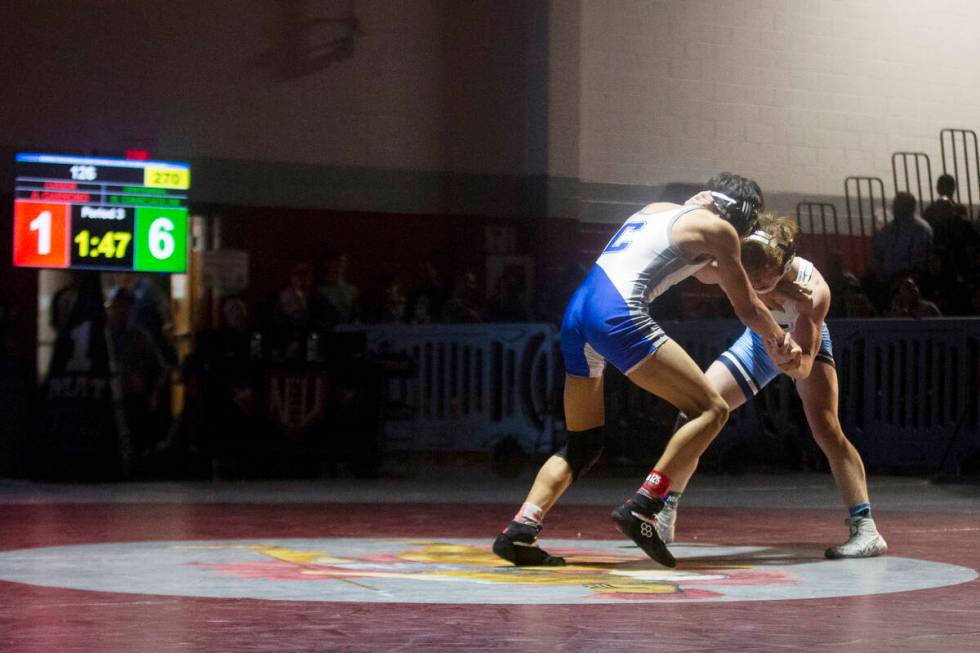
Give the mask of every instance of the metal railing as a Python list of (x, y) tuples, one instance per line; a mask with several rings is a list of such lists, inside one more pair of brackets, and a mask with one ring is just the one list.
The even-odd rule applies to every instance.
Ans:
[[(830, 251), (837, 248), (845, 256), (851, 270), (860, 274), (870, 259), (871, 240), (888, 219), (887, 203), (883, 179), (871, 176), (847, 176), (845, 180), (845, 211), (843, 221), (837, 221), (836, 207), (829, 203), (803, 201), (797, 205), (797, 220), (803, 230), (819, 243), (811, 249), (819, 259), (825, 260)], [(975, 204), (980, 202), (980, 150), (977, 133), (972, 129), (945, 128), (940, 131), (940, 145), (943, 173), (952, 175), (957, 183), (954, 200), (967, 207), (969, 218), (980, 220)], [(922, 211), (935, 202), (935, 183), (929, 155), (923, 152), (900, 151), (891, 154), (894, 192), (908, 192), (915, 196)], [(827, 222), (828, 211), (833, 219), (833, 238), (828, 235)], [(819, 211), (820, 229), (816, 230), (816, 218)]]
[[(886, 199), (883, 180), (879, 177), (861, 176), (850, 176), (845, 178), (845, 201), (849, 232), (850, 236), (873, 237), (879, 228), (878, 220), (886, 214)], [(854, 228), (856, 222), (858, 229)]]
[[(902, 192), (908, 192), (915, 196), (919, 203), (920, 209), (923, 210), (935, 201), (933, 178), (930, 159), (927, 153), (919, 152), (895, 152), (892, 156), (892, 162), (893, 180), (895, 193)], [(923, 178), (923, 167), (925, 174)]]
[(836, 206), (830, 203), (808, 202), (799, 202), (796, 208), (796, 217), (798, 225), (807, 235), (801, 242), (801, 253), (818, 262), (818, 267), (827, 260), (831, 252), (840, 248), (840, 226)]
[(848, 233), (848, 258), (855, 273), (861, 274), (871, 257), (871, 241), (886, 218), (886, 199), (883, 180), (879, 177), (861, 176), (850, 176), (845, 178), (845, 198)]
[(967, 206), (970, 218), (974, 219), (975, 213), (974, 198), (980, 199), (980, 151), (977, 133), (971, 129), (945, 128), (940, 131), (940, 141), (943, 172), (951, 175), (956, 179), (957, 185), (955, 197), (956, 201)]

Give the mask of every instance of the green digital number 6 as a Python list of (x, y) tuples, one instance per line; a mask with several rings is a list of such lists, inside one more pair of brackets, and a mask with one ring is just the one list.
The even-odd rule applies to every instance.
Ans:
[(138, 271), (185, 272), (187, 263), (187, 208), (174, 209), (151, 207), (136, 208), (135, 251), (134, 269)]
[(149, 239), (148, 243), (150, 252), (154, 258), (162, 260), (169, 259), (173, 254), (176, 247), (173, 235), (172, 235), (175, 228), (172, 219), (165, 217), (158, 217), (150, 224), (149, 231)]

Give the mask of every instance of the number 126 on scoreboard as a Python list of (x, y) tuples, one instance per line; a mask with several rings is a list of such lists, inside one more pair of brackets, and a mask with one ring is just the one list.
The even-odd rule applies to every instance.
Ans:
[(180, 273), (187, 269), (187, 208), (107, 206), (16, 199), (15, 205), (14, 226), (14, 265), (26, 267), (119, 270)]

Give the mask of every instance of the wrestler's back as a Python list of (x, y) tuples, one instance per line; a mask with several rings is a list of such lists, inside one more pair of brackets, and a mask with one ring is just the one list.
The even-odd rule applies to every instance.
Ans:
[[(672, 286), (698, 271), (708, 260), (692, 263), (685, 258), (675, 243), (672, 234), (674, 224), (682, 216), (701, 207), (695, 206), (661, 205), (669, 208), (651, 211), (646, 208), (630, 217), (608, 243), (595, 264), (601, 268), (631, 309), (645, 310), (648, 303)], [(656, 205), (647, 208), (660, 208)]]

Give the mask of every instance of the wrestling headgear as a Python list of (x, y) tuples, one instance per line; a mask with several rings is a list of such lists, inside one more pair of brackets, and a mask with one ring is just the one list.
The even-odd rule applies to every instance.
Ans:
[(720, 192), (712, 191), (713, 204), (720, 215), (733, 226), (742, 238), (755, 227), (759, 207), (753, 202), (746, 200), (740, 202)]
[(768, 287), (755, 290), (759, 294), (765, 294), (770, 292), (775, 289), (780, 279), (786, 274), (795, 256), (796, 245), (795, 240), (789, 243), (783, 242), (772, 236), (764, 230), (760, 229), (753, 232), (744, 238), (743, 242), (753, 241), (759, 243), (765, 247), (780, 250), (783, 256), (782, 265), (781, 269), (772, 284)]
[(753, 232), (744, 239), (758, 242), (766, 246), (780, 250), (783, 254), (782, 269), (784, 274), (796, 254), (796, 244), (795, 240), (788, 243), (782, 241), (772, 236), (765, 230), (760, 229)]

